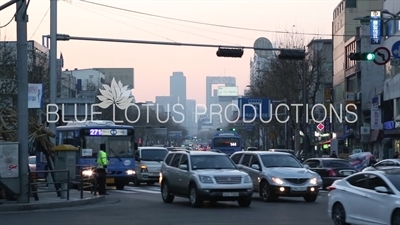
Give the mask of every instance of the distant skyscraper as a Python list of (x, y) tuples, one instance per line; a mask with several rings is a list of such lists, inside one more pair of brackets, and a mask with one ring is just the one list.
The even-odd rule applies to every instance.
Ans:
[[(184, 72), (173, 72), (172, 76), (170, 76), (170, 96), (174, 97), (178, 97), (178, 102), (184, 106), (185, 107), (185, 111), (184, 112), (185, 118), (187, 118), (186, 107), (186, 78), (183, 73)], [(186, 126), (186, 119), (183, 125)], [(177, 108), (175, 109), (179, 110), (181, 109)]]

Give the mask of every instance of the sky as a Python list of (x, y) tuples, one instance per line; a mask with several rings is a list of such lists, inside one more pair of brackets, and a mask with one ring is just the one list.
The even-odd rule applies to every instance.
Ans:
[[(91, 0), (99, 3), (141, 12), (199, 22), (267, 30), (268, 32), (250, 31), (201, 25), (157, 18), (98, 6), (77, 0), (58, 1), (58, 33), (74, 36), (176, 42), (197, 43), (223, 45), (253, 46), (255, 40), (260, 37), (266, 37), (274, 43), (283, 38), (277, 31), (286, 31), (303, 39), (306, 45), (312, 38), (328, 38), (331, 33), (332, 12), (341, 0), (213, 0), (162, 0), (107, 0)], [(187, 78), (187, 99), (196, 99), (197, 103), (205, 103), (206, 88), (205, 81), (207, 76), (235, 76), (241, 95), (249, 83), (250, 69), (250, 60), (254, 54), (254, 50), (246, 50), (242, 58), (220, 58), (216, 56), (216, 48), (182, 47), (82, 41), (58, 42), (58, 54), (62, 53), (64, 57), (64, 69), (73, 69), (117, 67), (134, 68), (134, 94), (137, 102), (154, 101), (154, 96), (169, 95), (169, 79), (173, 71), (182, 71)], [(50, 31), (50, 0), (32, 0), (28, 9), (29, 20), (28, 27), (28, 39), (42, 43), (42, 35), (48, 35)], [(0, 29), (0, 39), (9, 41), (16, 40), (16, 25), (13, 21), (8, 27)], [(0, 12), (0, 27), (8, 22), (16, 11), (16, 6), (12, 6)], [(8, 1), (0, 0), (0, 5)], [(302, 35), (308, 32), (312, 35)]]

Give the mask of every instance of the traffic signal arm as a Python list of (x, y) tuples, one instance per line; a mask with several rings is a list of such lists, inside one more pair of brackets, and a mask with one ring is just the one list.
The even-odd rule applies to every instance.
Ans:
[(352, 53), (348, 55), (350, 56), (348, 56), (350, 60), (359, 61), (374, 61), (376, 56), (375, 57), (375, 53), (371, 52), (366, 52), (368, 53)]

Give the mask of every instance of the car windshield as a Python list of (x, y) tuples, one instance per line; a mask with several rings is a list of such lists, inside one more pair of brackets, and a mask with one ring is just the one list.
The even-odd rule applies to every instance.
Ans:
[(106, 153), (109, 158), (117, 157), (115, 158), (126, 157), (133, 157), (133, 146), (132, 137), (128, 136), (85, 136), (83, 145), (82, 150), (82, 157), (96, 157), (101, 147), (104, 143), (106, 146)]
[(141, 160), (146, 161), (163, 161), (167, 154), (168, 154), (168, 150), (160, 149), (142, 149), (141, 152)]
[(293, 156), (289, 155), (261, 155), (261, 158), (263, 163), (265, 167), (286, 167), (299, 168), (303, 168), (303, 165), (296, 159)]
[(236, 169), (235, 165), (228, 156), (224, 155), (200, 155), (196, 156), (192, 156), (191, 159), (191, 165), (193, 170), (204, 169)]
[(36, 164), (36, 157), (29, 157), (28, 160), (29, 164)]
[(213, 140), (214, 146), (215, 148), (226, 147), (240, 147), (240, 139), (238, 138), (216, 138)]
[(352, 166), (348, 161), (342, 160), (323, 160), (323, 164), (325, 167), (334, 168), (352, 168)]

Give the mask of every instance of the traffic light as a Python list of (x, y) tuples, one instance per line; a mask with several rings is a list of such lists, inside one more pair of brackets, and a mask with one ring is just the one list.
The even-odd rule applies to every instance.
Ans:
[(234, 128), (229, 129), (232, 131), (236, 131), (236, 129)]
[(371, 61), (375, 60), (375, 56), (376, 57), (374, 53), (350, 53), (352, 54), (348, 54), (350, 55), (348, 56), (350, 60), (359, 61)]
[(306, 55), (304, 50), (300, 50), (288, 49), (286, 50), (281, 50), (279, 55), (278, 58), (284, 60), (303, 60), (305, 58), (305, 54)]
[(215, 130), (219, 131), (223, 131), (222, 128), (218, 128)]
[(243, 49), (237, 48), (239, 49), (229, 48), (219, 48), (216, 54), (219, 57), (227, 57), (236, 58), (240, 58), (242, 57), (244, 52)]

